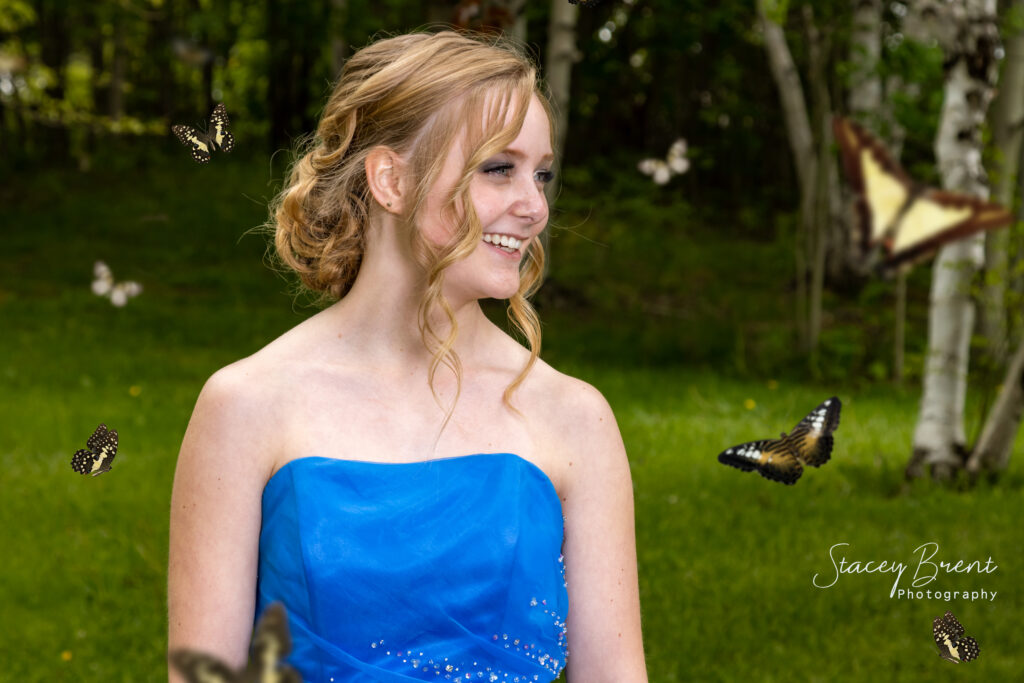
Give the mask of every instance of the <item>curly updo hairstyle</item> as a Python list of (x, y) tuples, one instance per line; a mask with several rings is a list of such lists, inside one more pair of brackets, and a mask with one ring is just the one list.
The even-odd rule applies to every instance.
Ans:
[[(489, 157), (501, 151), (519, 135), (532, 96), (539, 98), (554, 130), (550, 104), (539, 81), (535, 65), (517, 46), (503, 38), (448, 31), (402, 35), (380, 40), (357, 51), (348, 60), (326, 106), (315, 135), (301, 151), (286, 184), (271, 207), (277, 257), (297, 273), (303, 285), (328, 302), (345, 296), (357, 276), (364, 252), (372, 199), (365, 172), (366, 155), (375, 147), (386, 146), (407, 159), (415, 186), (400, 221), (415, 257), (425, 274), (426, 286), (418, 309), (419, 327), (424, 344), (433, 354), (428, 380), (435, 397), (434, 376), (442, 362), (456, 374), (458, 391), (445, 419), (447, 425), (461, 388), (461, 364), (453, 348), (458, 331), (453, 311), (441, 291), (446, 268), (469, 255), (482, 241), (482, 229), (468, 193), (474, 171)], [(545, 257), (540, 240), (532, 240), (520, 266), (520, 287), (508, 304), (508, 319), (524, 335), (531, 352), (528, 362), (503, 393), (503, 403), (518, 413), (509, 399), (539, 356), (541, 335), (539, 320), (528, 299), (540, 285)], [(453, 228), (453, 237), (444, 247), (431, 244), (413, 227), (458, 135), (465, 135), (468, 151), (459, 180), (445, 200), (441, 214)], [(442, 339), (430, 324), (428, 312), (440, 308), (451, 322), (448, 334)]]

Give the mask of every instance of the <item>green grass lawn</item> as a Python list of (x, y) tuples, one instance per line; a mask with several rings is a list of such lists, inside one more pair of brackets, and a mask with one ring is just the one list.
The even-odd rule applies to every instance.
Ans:
[[(598, 327), (575, 328), (568, 313), (545, 315), (545, 358), (601, 388), (614, 408), (630, 455), (635, 486), (638, 549), (645, 642), (651, 683), (673, 681), (1016, 680), (1024, 669), (1021, 590), (1024, 534), (1020, 520), (1024, 439), (1019, 439), (1011, 470), (1000, 482), (965, 490), (901, 482), (917, 410), (918, 390), (853, 382), (809, 386), (779, 377), (729, 378), (728, 373), (677, 366), (643, 367), (625, 346), (621, 366), (589, 357), (585, 343)], [(0, 681), (165, 681), (167, 518), (175, 456), (193, 404), (203, 381), (218, 367), (252, 352), (312, 312), (295, 305), (284, 280), (262, 265), (263, 238), (242, 234), (263, 220), (270, 187), (263, 168), (236, 160), (199, 167), (180, 159), (144, 172), (90, 175), (43, 173), (1, 190), (3, 254), (0, 258), (0, 660)], [(844, 403), (832, 461), (788, 487), (717, 464), (716, 453), (739, 442), (776, 436), (833, 393)], [(832, 580), (831, 545), (849, 560), (899, 561), (910, 565), (900, 585), (906, 587), (916, 566), (915, 549), (928, 541), (939, 544), (935, 561), (994, 560), (994, 574), (942, 574), (924, 589), (998, 591), (995, 601), (889, 599), (892, 574), (845, 574), (829, 589), (813, 586)], [(87, 479), (72, 472), (68, 461), (101, 420), (120, 431), (120, 449), (111, 474)], [(959, 667), (939, 659), (931, 637), (931, 620), (951, 608), (982, 646), (979, 660)], [(138, 279), (146, 290), (121, 310), (89, 292), (96, 259), (106, 260), (117, 279)]]

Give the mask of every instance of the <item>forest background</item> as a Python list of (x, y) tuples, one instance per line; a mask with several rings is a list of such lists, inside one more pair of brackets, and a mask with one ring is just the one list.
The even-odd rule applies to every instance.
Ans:
[[(893, 278), (858, 271), (849, 206), (829, 131), (832, 112), (851, 116), (879, 135), (915, 179), (932, 186), (985, 194), (1019, 213), (1018, 161), (1024, 106), (1024, 3), (975, 0), (906, 3), (871, 0), (725, 2), (622, 0), (588, 3), (510, 0), (415, 1), (0, 0), (0, 550), (0, 658), (3, 680), (132, 681), (165, 679), (167, 509), (178, 445), (199, 388), (213, 370), (253, 352), (316, 310), (265, 262), (267, 207), (348, 54), (378, 37), (441, 24), (511, 33), (524, 41), (542, 68), (561, 115), (560, 168), (550, 200), (549, 273), (534, 301), (544, 324), (544, 360), (599, 387), (615, 409), (633, 468), (645, 643), (651, 680), (943, 680), (953, 672), (980, 680), (1012, 680), (1024, 666), (1022, 563), (1020, 436), (1024, 232), (1019, 225), (975, 238)], [(844, 401), (833, 460), (789, 487), (721, 466), (714, 457), (730, 445), (779, 434), (832, 394)], [(890, 599), (892, 575), (852, 573), (823, 590), (811, 579), (831, 575), (830, 549), (839, 543), (848, 560), (901, 561), (915, 570), (923, 543), (936, 543), (935, 561), (994, 561), (993, 573), (939, 574), (925, 589), (997, 592), (996, 599)], [(943, 155), (958, 68), (976, 77), (969, 142), (984, 172), (958, 183)], [(236, 148), (200, 167), (169, 130), (174, 123), (202, 127), (216, 102), (226, 103)], [(119, 430), (122, 443), (111, 473), (83, 480), (67, 464), (100, 421)], [(937, 657), (930, 623), (951, 608), (982, 646), (978, 660), (957, 668)], [(98, 259), (143, 291), (120, 308), (89, 290)], [(663, 157), (677, 138), (685, 138), (688, 169), (660, 185), (637, 168), (644, 159)], [(936, 354), (935, 325), (955, 318), (965, 348)], [(955, 271), (958, 313), (936, 306), (936, 283)], [(950, 371), (929, 360), (952, 355), (960, 359)], [(504, 307), (493, 301), (487, 313), (503, 325)]]

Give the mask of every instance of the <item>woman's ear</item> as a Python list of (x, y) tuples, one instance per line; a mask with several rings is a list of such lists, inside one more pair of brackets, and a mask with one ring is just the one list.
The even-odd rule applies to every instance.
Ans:
[(369, 188), (376, 202), (389, 213), (401, 214), (404, 209), (404, 200), (406, 196), (406, 184), (404, 180), (405, 163), (397, 153), (387, 147), (379, 146), (372, 149), (367, 156), (365, 163), (365, 170)]

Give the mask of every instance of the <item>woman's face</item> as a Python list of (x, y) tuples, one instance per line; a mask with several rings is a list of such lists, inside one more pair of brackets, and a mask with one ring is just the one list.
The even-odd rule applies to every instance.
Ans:
[[(549, 210), (543, 188), (551, 178), (553, 155), (550, 142), (550, 124), (541, 102), (534, 96), (531, 100), (523, 125), (517, 137), (505, 149), (489, 158), (476, 170), (470, 184), (469, 194), (482, 227), (483, 238), (469, 256), (449, 267), (445, 275), (445, 294), (451, 302), (489, 298), (507, 299), (520, 289), (519, 265), (531, 241), (536, 238), (546, 225)], [(460, 176), (466, 155), (462, 140), (455, 143), (428, 198), (421, 228), (427, 238), (438, 244), (446, 243), (450, 238), (452, 228), (440, 217), (440, 208), (445, 197)]]

